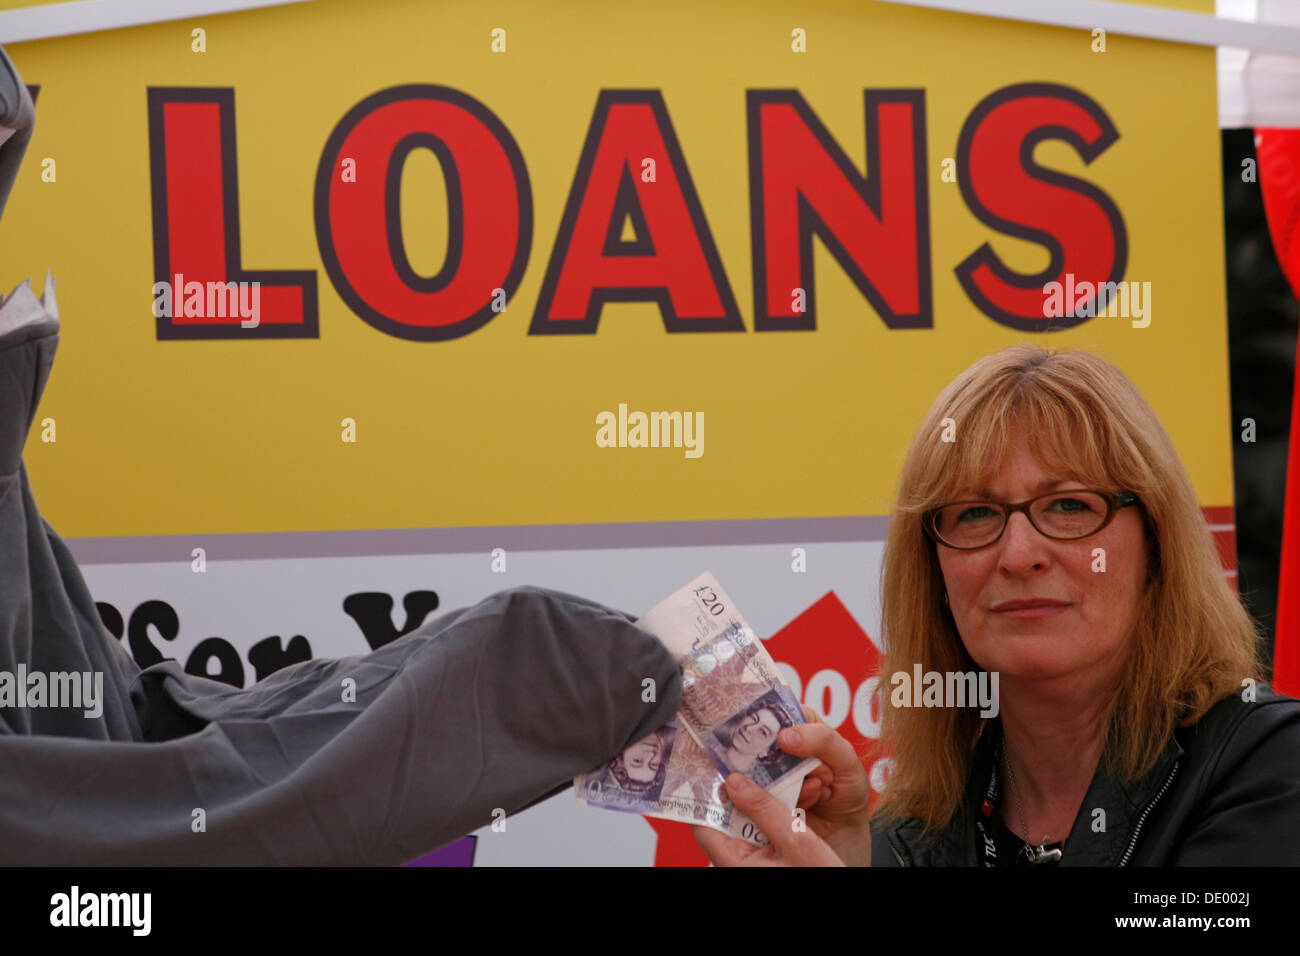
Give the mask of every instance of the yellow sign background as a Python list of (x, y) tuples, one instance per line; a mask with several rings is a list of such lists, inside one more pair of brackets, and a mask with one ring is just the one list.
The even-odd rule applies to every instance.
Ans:
[[(37, 130), (0, 230), (0, 284), (55, 271), (63, 326), (60, 353), (25, 454), (43, 513), (63, 536), (92, 536), (887, 514), (903, 452), (922, 415), (944, 384), (976, 358), (1018, 341), (1093, 349), (1126, 370), (1153, 405), (1187, 464), (1203, 505), (1232, 502), (1226, 322), (1214, 50), (1110, 35), (1102, 55), (1085, 32), (846, 0), (791, 9), (789, 4), (428, 3), (323, 1), (30, 43), (9, 50), (27, 82), (40, 86)], [(472, 334), (440, 343), (400, 340), (367, 325), (342, 302), (321, 265), (312, 212), (317, 164), (327, 137), (350, 107), (380, 89), (410, 83), (446, 84), (480, 100), (504, 122), (521, 148), (531, 181), (535, 230), (523, 281), (506, 311)], [(924, 88), (934, 328), (891, 331), (819, 242), (814, 245), (819, 328), (805, 332), (754, 332), (745, 89), (797, 88), (858, 169), (865, 169), (863, 89)], [(1062, 141), (1038, 146), (1039, 163), (1095, 184), (1118, 203), (1129, 235), (1128, 280), (1152, 282), (1152, 324), (1139, 330), (1123, 318), (1099, 318), (1049, 336), (1017, 332), (986, 318), (963, 293), (952, 269), (986, 240), (1018, 272), (1042, 270), (1047, 250), (984, 227), (940, 172), (971, 109), (992, 91), (1017, 82), (1058, 82), (1084, 91), (1110, 115), (1121, 138), (1088, 166)], [(595, 335), (528, 336), (527, 330), (600, 89), (660, 89), (748, 331), (668, 335), (655, 304), (606, 304)], [(147, 87), (156, 85), (234, 88), (242, 259), (245, 269), (316, 269), (320, 306), (319, 339), (158, 341), (155, 335)], [(705, 451), (597, 448), (596, 414), (628, 408), (705, 412)], [(409, 169), (401, 204), (413, 264), (433, 272), (445, 243), (445, 200), (432, 162)], [(57, 442), (41, 442), (39, 420), (56, 419)], [(340, 441), (342, 418), (357, 421), (357, 443)], [(491, 52), (491, 30), (507, 30), (507, 52)], [(806, 30), (807, 53), (791, 52), (793, 28)], [(193, 28), (206, 30), (206, 53), (191, 52)], [(57, 181), (40, 180), (44, 157), (57, 161)]]

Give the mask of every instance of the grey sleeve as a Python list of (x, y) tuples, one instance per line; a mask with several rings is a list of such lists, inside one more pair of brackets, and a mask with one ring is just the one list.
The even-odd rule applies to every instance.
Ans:
[(33, 102), (29, 92), (4, 50), (0, 47), (0, 214), (2, 214), (16, 178), (18, 170), (31, 138), (35, 119)]
[[(369, 655), (296, 664), (243, 691), (183, 673), (173, 661), (144, 670), (132, 691), (146, 724), (180, 714), (208, 723), (196, 732), (161, 741), (125, 742), (0, 734), (0, 858), (8, 864), (400, 864), (491, 822), (496, 807), (510, 814), (548, 795), (671, 718), (680, 701), (680, 674), (663, 644), (615, 611), (573, 595), (527, 587), (497, 593), (472, 607), (446, 614)], [(655, 681), (655, 701), (643, 701), (643, 680)], [(348, 680), (355, 682), (355, 701), (345, 701)]]
[[(671, 718), (680, 703), (680, 674), (666, 647), (619, 612), (573, 595), (527, 586), (497, 593), (470, 607), (451, 611), (368, 655), (300, 662), (244, 690), (185, 673), (172, 660), (141, 670), (104, 625), (72, 555), (38, 509), (21, 453), (58, 344), (58, 321), (51, 315), (0, 334), (0, 677), (13, 686), (17, 674), (87, 674), (103, 681), (98, 713), (79, 707), (31, 707), (0, 697), (0, 864), (46, 865), (185, 864), (401, 864), (491, 822), (495, 808), (511, 814), (555, 792)], [(654, 681), (653, 700), (642, 699), (646, 679)]]

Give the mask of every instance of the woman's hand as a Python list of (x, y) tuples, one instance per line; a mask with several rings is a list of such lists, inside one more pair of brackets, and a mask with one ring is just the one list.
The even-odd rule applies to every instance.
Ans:
[(804, 705), (803, 711), (808, 722), (782, 731), (778, 739), (781, 749), (790, 754), (817, 757), (823, 762), (811, 771), (805, 780), (796, 806), (805, 809), (808, 828), (823, 838), (848, 865), (870, 866), (871, 840), (868, 820), (869, 780), (854, 746), (822, 721), (817, 713)]
[(798, 815), (784, 806), (772, 795), (739, 773), (732, 773), (726, 780), (727, 791), (735, 807), (749, 817), (769, 839), (769, 845), (761, 847), (703, 826), (691, 826), (697, 842), (717, 866), (843, 866), (844, 862), (824, 840), (805, 826), (797, 825)]
[(717, 865), (870, 865), (871, 841), (867, 813), (869, 790), (868, 777), (852, 745), (805, 706), (806, 724), (784, 729), (778, 739), (781, 749), (790, 754), (817, 757), (822, 761), (806, 778), (795, 806), (804, 810), (802, 833), (794, 824), (800, 818), (755, 784), (739, 788), (735, 785), (745, 778), (733, 773), (727, 780), (728, 793), (736, 807), (752, 819), (772, 842), (770, 847), (759, 847), (703, 827), (692, 827), (697, 842)]

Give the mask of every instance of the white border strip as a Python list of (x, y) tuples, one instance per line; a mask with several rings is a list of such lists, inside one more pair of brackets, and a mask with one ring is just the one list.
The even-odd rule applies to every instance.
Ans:
[(73, 1), (0, 12), (0, 44), (4, 45), (54, 37), (112, 29), (293, 3), (308, 2), (310, 0), (73, 0)]
[(1203, 14), (1107, 0), (878, 0), (882, 2), (1088, 30), (1101, 28), (1117, 34), (1214, 47), (1227, 46), (1300, 57), (1300, 29), (1275, 24), (1250, 22)]
[[(1235, 47), (1300, 57), (1300, 29), (1274, 24), (1256, 23), (1210, 15), (1107, 0), (878, 0), (882, 2), (1089, 30), (1100, 27), (1115, 33), (1198, 45)], [(311, 0), (74, 0), (67, 2), (0, 12), (0, 44), (6, 44), (265, 7)]]

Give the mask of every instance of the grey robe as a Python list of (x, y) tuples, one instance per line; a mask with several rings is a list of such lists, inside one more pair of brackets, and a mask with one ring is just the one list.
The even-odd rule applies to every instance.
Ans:
[[(0, 334), (0, 671), (103, 673), (102, 715), (87, 718), (81, 708), (0, 707), (0, 864), (401, 864), (493, 821), (494, 808), (511, 814), (551, 794), (672, 718), (680, 702), (680, 673), (665, 646), (623, 614), (580, 597), (532, 587), (515, 588), (446, 614), (368, 655), (298, 662), (243, 690), (186, 673), (172, 660), (141, 670), (104, 625), (70, 551), (39, 513), (20, 455), (59, 341), (57, 315), (48, 279), (44, 304), (22, 286), (10, 306), (44, 310), (37, 320)], [(641, 700), (645, 677), (656, 682), (656, 701)], [(345, 678), (355, 680), (355, 702), (345, 700)]]

